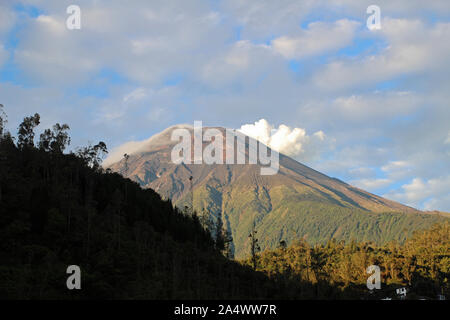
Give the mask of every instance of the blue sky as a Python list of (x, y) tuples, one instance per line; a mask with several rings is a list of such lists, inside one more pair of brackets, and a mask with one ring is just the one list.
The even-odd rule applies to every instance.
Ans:
[[(9, 128), (13, 133), (23, 117), (39, 111), (42, 118), (41, 131), (57, 122), (70, 124), (73, 147), (104, 140), (111, 150), (127, 142), (143, 140), (171, 125), (202, 120), (204, 124), (240, 128), (245, 125), (271, 140), (271, 146), (318, 170), (369, 191), (421, 209), (450, 211), (450, 90), (450, 4), (447, 0), (427, 2), (417, 0), (381, 1), (350, 0), (308, 1), (287, 0), (269, 1), (212, 0), (172, 1), (117, 1), (14, 0), (0, 3), (0, 100), (8, 114)], [(75, 3), (81, 7), (81, 30), (68, 30), (66, 7)], [(367, 6), (377, 4), (381, 10), (381, 29), (372, 31), (366, 27)]]

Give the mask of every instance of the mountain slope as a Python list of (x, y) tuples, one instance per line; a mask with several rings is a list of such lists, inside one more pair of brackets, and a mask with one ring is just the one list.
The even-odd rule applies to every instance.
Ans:
[[(228, 165), (185, 164), (176, 165), (170, 160), (171, 150), (176, 143), (170, 139), (173, 130), (181, 126), (175, 126), (167, 129), (143, 143), (137, 152), (133, 153), (127, 161), (123, 159), (110, 165), (111, 169), (137, 182), (144, 188), (151, 188), (166, 198), (171, 198), (176, 205), (182, 207), (193, 202), (193, 208), (200, 212), (203, 207), (215, 218), (221, 218), (224, 224), (232, 233), (237, 258), (248, 254), (248, 233), (255, 221), (258, 230), (262, 249), (276, 247), (281, 240), (288, 242), (300, 237), (305, 238), (312, 242), (323, 242), (333, 238), (348, 240), (352, 239), (382, 242), (393, 240), (404, 240), (412, 231), (430, 226), (434, 222), (445, 219), (436, 215), (425, 215), (417, 210), (372, 194), (320, 173), (280, 153), (279, 170), (276, 175), (261, 176), (259, 165), (240, 164)], [(191, 195), (189, 176), (192, 176), (193, 195)], [(224, 146), (224, 155), (228, 151)], [(224, 128), (217, 128), (223, 133)], [(246, 154), (248, 158), (248, 141)], [(191, 130), (188, 126), (182, 126)]]

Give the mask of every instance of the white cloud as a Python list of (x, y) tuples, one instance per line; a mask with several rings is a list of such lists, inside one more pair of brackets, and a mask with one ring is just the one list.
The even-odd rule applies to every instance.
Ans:
[(437, 15), (445, 15), (450, 13), (450, 7), (447, 0), (436, 0), (428, 2), (425, 2), (421, 0), (398, 0), (394, 1), (390, 0), (378, 0), (375, 2), (372, 0), (325, 0), (324, 3), (334, 10), (338, 8), (348, 13), (359, 14), (366, 11), (365, 10), (368, 6), (374, 3), (380, 7), (382, 11), (382, 15), (393, 15), (395, 16), (400, 14), (405, 17), (416, 16), (421, 16), (430, 12), (434, 13)]
[(355, 180), (371, 178), (375, 176), (375, 171), (373, 168), (367, 167), (357, 167), (359, 168), (354, 168), (349, 170), (350, 175), (354, 178), (356, 178)]
[(372, 192), (378, 189), (383, 188), (391, 184), (393, 181), (389, 179), (384, 178), (381, 178), (377, 179), (364, 179), (354, 180), (350, 181), (350, 184), (354, 185), (360, 188), (365, 190), (372, 191)]
[(7, 35), (12, 29), (17, 18), (13, 10), (6, 5), (2, 3), (0, 6), (0, 69), (8, 59), (10, 55), (6, 48), (4, 43)]
[(306, 16), (317, 4), (317, 0), (305, 0), (301, 1), (295, 0), (282, 0), (274, 1), (266, 0), (252, 1), (230, 0), (222, 3), (222, 10), (237, 24), (243, 27), (242, 36), (248, 38), (254, 38), (261, 39), (267, 36), (276, 33), (281, 33), (290, 31), (297, 27), (302, 18)]
[(340, 117), (348, 121), (354, 121), (358, 122), (368, 120), (373, 121), (379, 119), (391, 119), (396, 116), (409, 114), (419, 108), (421, 103), (420, 98), (416, 94), (409, 92), (397, 92), (376, 92), (368, 94), (345, 96), (336, 98), (331, 105), (334, 110), (334, 112), (340, 114)]
[(125, 95), (123, 99), (123, 102), (127, 103), (128, 102), (137, 101), (146, 98), (148, 95), (145, 88), (140, 87)]
[(371, 167), (357, 167), (347, 171), (351, 178), (350, 183), (362, 189), (374, 192), (387, 189), (396, 182), (411, 176), (414, 172), (412, 165), (406, 161), (390, 161), (384, 165), (378, 165), (377, 167), (381, 168), (384, 177), (377, 177), (377, 173), (375, 169)]
[(413, 167), (409, 162), (405, 161), (389, 161), (389, 163), (381, 167), (381, 170), (386, 173), (389, 178), (395, 181), (397, 181), (405, 178), (411, 175), (414, 171), (413, 172)]
[[(89, 42), (88, 37), (85, 33), (78, 33), (67, 29), (65, 23), (65, 15), (41, 15), (33, 19), (27, 17), (28, 21), (27, 28), (21, 33), (21, 40), (15, 50), (14, 58), (19, 67), (29, 76), (41, 85), (48, 83), (55, 85), (70, 84), (70, 85), (77, 84), (88, 79), (92, 73), (99, 69), (102, 64), (101, 58), (93, 54), (93, 51), (89, 52), (86, 45), (83, 44), (84, 41)], [(97, 46), (89, 46), (92, 50), (96, 50)]]
[(112, 69), (141, 84), (159, 84), (174, 73), (187, 71), (198, 70), (205, 60), (205, 51), (213, 55), (218, 52), (230, 33), (220, 22), (221, 16), (211, 9), (207, 2), (199, 0), (187, 1), (154, 1), (150, 4), (146, 1), (136, 1), (131, 5), (118, 0), (79, 3), (82, 9), (82, 30), (71, 31), (66, 29), (65, 20), (67, 16), (59, 1), (49, 1), (41, 4), (46, 14), (36, 18), (24, 17), (28, 24), (21, 34), (21, 40), (16, 51), (16, 62), (37, 82), (61, 85), (75, 82), (79, 83), (85, 81), (104, 68)]
[[(402, 186), (400, 190), (391, 192), (385, 195), (385, 197), (405, 203), (412, 206), (419, 207), (425, 201), (424, 207), (428, 210), (448, 210), (448, 202), (450, 195), (450, 176), (445, 176), (426, 180), (419, 178), (415, 178), (409, 183)], [(430, 207), (433, 205), (444, 205), (441, 207)]]
[(148, 140), (140, 141), (131, 141), (121, 145), (117, 147), (112, 150), (111, 151), (108, 156), (103, 162), (103, 167), (107, 167), (123, 159), (125, 153), (126, 154), (131, 155), (141, 151), (144, 149), (150, 139), (146, 139)]
[(0, 44), (0, 67), (6, 62), (9, 56), (9, 54), (2, 44)]
[(302, 128), (291, 128), (282, 124), (277, 128), (268, 123), (264, 118), (252, 124), (248, 124), (242, 125), (239, 131), (253, 138), (262, 142), (271, 148), (279, 152), (303, 161), (309, 161), (317, 157), (321, 153), (325, 143), (329, 143), (328, 139), (322, 131), (318, 131), (312, 135), (307, 135), (306, 130)]
[(270, 46), (263, 44), (255, 44), (247, 40), (240, 40), (229, 45), (221, 52), (211, 59), (201, 65), (199, 78), (206, 86), (214, 88), (222, 88), (232, 85), (241, 84), (244, 86), (251, 86), (258, 82), (264, 75), (272, 72), (277, 68), (283, 68), (281, 57), (276, 56)]
[(429, 200), (424, 203), (424, 209), (430, 211), (439, 210), (439, 209), (446, 212), (450, 212), (449, 207), (450, 209), (450, 193), (437, 198), (433, 198)]
[(314, 163), (313, 168), (328, 175), (339, 177), (346, 177), (343, 181), (367, 179), (375, 179), (376, 172), (370, 168), (378, 168), (387, 162), (391, 155), (389, 149), (380, 147), (376, 147), (366, 144), (354, 145), (340, 142), (339, 139), (336, 139), (335, 147), (335, 151), (327, 152), (328, 157)]
[(438, 23), (429, 29), (424, 22), (417, 20), (384, 18), (382, 22), (381, 36), (388, 42), (388, 46), (379, 54), (370, 56), (355, 60), (336, 60), (330, 63), (321, 71), (314, 76), (314, 83), (318, 86), (324, 88), (333, 88), (334, 90), (379, 82), (401, 75), (409, 75), (417, 73), (444, 72), (448, 71), (447, 58), (450, 53), (450, 23)]
[[(116, 127), (125, 124), (133, 126), (133, 122), (136, 123), (143, 121), (147, 124), (169, 119), (171, 113), (170, 108), (177, 96), (179, 89), (174, 86), (166, 86), (158, 89), (154, 89), (150, 87), (140, 87), (131, 89), (125, 88), (116, 89), (113, 97), (102, 101), (95, 112), (94, 122), (109, 124)], [(135, 112), (140, 114), (139, 119), (134, 118)]]
[(0, 36), (4, 35), (11, 30), (15, 23), (17, 18), (15, 13), (14, 12), (6, 3), (2, 3), (1, 5), (0, 3)]
[(172, 129), (179, 128), (186, 128), (192, 130), (193, 126), (183, 124), (170, 127), (157, 134), (154, 135), (147, 139), (140, 141), (130, 141), (120, 145), (112, 149), (107, 158), (103, 161), (103, 166), (107, 167), (123, 159), (125, 153), (130, 155), (145, 151), (152, 147), (163, 145), (176, 144), (171, 139), (171, 135)]
[(37, 27), (42, 29), (42, 31), (59, 36), (60, 36), (65, 33), (66, 29), (64, 22), (66, 22), (61, 18), (44, 15), (39, 15), (35, 20), (36, 24), (35, 24)]
[(406, 161), (391, 161), (386, 165), (382, 166), (381, 169), (386, 172), (390, 172), (394, 170), (403, 169), (406, 167), (410, 166), (409, 165)]
[(305, 57), (324, 53), (325, 52), (342, 48), (350, 44), (354, 37), (356, 29), (360, 24), (359, 22), (342, 19), (333, 23), (319, 22), (313, 22), (308, 25), (308, 29), (302, 30), (290, 36), (284, 36), (274, 39), (271, 44), (274, 50), (286, 58), (291, 59), (300, 59)]
[(450, 132), (449, 132), (447, 137), (444, 143), (445, 144), (450, 144)]

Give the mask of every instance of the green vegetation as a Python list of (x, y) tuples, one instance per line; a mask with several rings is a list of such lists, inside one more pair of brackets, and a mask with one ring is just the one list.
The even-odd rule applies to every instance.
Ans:
[[(282, 240), (291, 243), (300, 237), (312, 244), (324, 244), (332, 239), (349, 241), (372, 242), (382, 245), (394, 240), (401, 243), (415, 231), (430, 228), (433, 224), (445, 222), (448, 218), (432, 215), (413, 213), (374, 213), (356, 209), (344, 208), (323, 203), (314, 203), (306, 201), (291, 203), (288, 211), (287, 206), (282, 205), (273, 212), (258, 228), (263, 235), (277, 234), (274, 236), (261, 236), (262, 249), (273, 248)], [(283, 225), (276, 217), (283, 214), (281, 212), (291, 212), (283, 217)]]
[[(279, 243), (282, 239), (289, 245), (299, 238), (307, 240), (311, 244), (326, 244), (330, 239), (350, 241), (373, 242), (382, 245), (394, 240), (401, 243), (415, 231), (430, 228), (433, 224), (445, 222), (449, 218), (431, 214), (390, 212), (382, 213), (376, 213), (361, 209), (348, 207), (318, 199), (312, 199), (310, 195), (302, 196), (283, 188), (277, 187), (268, 192), (264, 190), (258, 193), (254, 190), (235, 185), (230, 195), (221, 193), (209, 185), (201, 186), (194, 190), (194, 209), (200, 211), (206, 208), (214, 218), (223, 213), (224, 224), (228, 225), (232, 233), (234, 244), (236, 249), (234, 253), (237, 258), (243, 258), (248, 255), (251, 245), (248, 235), (252, 229), (254, 220), (259, 231), (259, 244), (262, 250), (277, 248)], [(185, 197), (175, 203), (182, 206), (187, 202)]]
[[(369, 299), (382, 298), (388, 296), (396, 298), (395, 288), (407, 287), (409, 292), (408, 299), (415, 299), (422, 297), (435, 299), (438, 293), (450, 297), (450, 222), (446, 222), (436, 225), (425, 231), (417, 232), (401, 246), (394, 241), (380, 247), (374, 243), (338, 242), (333, 240), (324, 245), (310, 246), (305, 240), (296, 241), (289, 249), (282, 245), (276, 250), (262, 252), (258, 257), (256, 270), (262, 271), (275, 281), (279, 283), (285, 283), (287, 288), (292, 289), (297, 284), (303, 283), (308, 285), (285, 294), (297, 298), (305, 298), (314, 296), (320, 299), (346, 298), (355, 299), (362, 298)], [(382, 286), (381, 290), (369, 291), (366, 286), (368, 275), (365, 270), (371, 265), (380, 266)], [(254, 258), (250, 257), (241, 263), (254, 267)]]

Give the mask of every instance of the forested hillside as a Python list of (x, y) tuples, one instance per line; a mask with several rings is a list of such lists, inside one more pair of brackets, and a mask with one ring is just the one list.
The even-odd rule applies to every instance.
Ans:
[[(287, 248), (282, 243), (277, 250), (265, 251), (258, 255), (254, 261), (250, 258), (242, 262), (252, 267), (255, 260), (256, 270), (262, 271), (272, 279), (278, 282), (297, 283), (307, 283), (311, 285), (311, 289), (306, 296), (313, 295), (320, 299), (339, 298), (358, 298), (368, 299), (390, 297), (397, 298), (396, 289), (402, 287), (406, 287), (408, 291), (407, 298), (416, 299), (420, 298), (433, 299), (438, 295), (450, 296), (450, 226), (449, 222), (434, 225), (430, 230), (415, 232), (413, 236), (401, 245), (394, 241), (382, 246), (366, 242), (358, 243), (354, 241), (348, 242), (331, 240), (325, 245), (318, 245), (312, 246), (303, 240), (298, 240), (291, 246)], [(366, 284), (369, 275), (366, 271), (369, 265), (378, 265), (381, 270), (381, 290), (368, 291)]]

